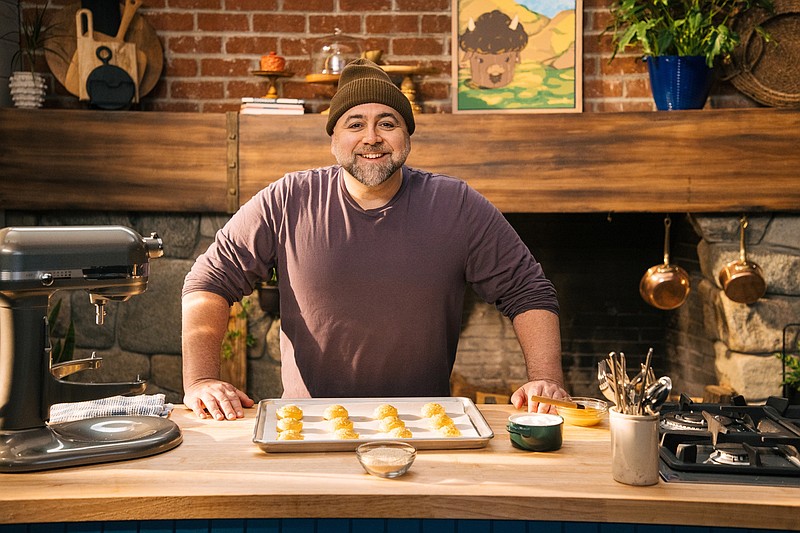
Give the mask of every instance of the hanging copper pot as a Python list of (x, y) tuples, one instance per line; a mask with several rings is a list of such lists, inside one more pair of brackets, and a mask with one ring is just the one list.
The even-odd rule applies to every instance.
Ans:
[(719, 273), (719, 282), (727, 297), (731, 300), (738, 303), (751, 304), (763, 297), (766, 291), (766, 283), (760, 265), (746, 259), (745, 230), (748, 225), (747, 217), (743, 215), (740, 220), (740, 242), (739, 259), (728, 263)]
[(669, 249), (670, 245), (669, 236), (671, 220), (667, 214), (664, 221), (665, 230), (664, 251), (664, 263), (654, 266), (647, 270), (640, 282), (640, 294), (645, 302), (659, 309), (670, 310), (677, 308), (684, 303), (690, 291), (689, 274), (679, 266), (670, 264)]

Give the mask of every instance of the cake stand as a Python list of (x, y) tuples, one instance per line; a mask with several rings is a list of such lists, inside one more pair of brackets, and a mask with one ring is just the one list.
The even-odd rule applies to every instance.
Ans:
[(289, 77), (293, 76), (293, 72), (285, 71), (286, 70), (279, 71), (255, 70), (251, 71), (253, 75), (267, 78), (267, 92), (264, 98), (278, 98), (278, 93), (276, 83), (277, 79), (285, 77)]

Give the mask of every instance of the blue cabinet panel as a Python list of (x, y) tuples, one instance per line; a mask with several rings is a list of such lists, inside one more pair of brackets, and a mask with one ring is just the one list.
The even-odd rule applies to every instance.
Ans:
[(280, 519), (247, 519), (245, 526), (245, 533), (280, 533)]
[(594, 523), (572, 522), (563, 522), (563, 533), (599, 533), (599, 524)]
[(210, 521), (210, 533), (241, 533), (245, 531), (245, 519), (216, 519)]
[(387, 520), (386, 529), (386, 533), (421, 533), (422, 521), (419, 519), (393, 519)]
[[(170, 520), (152, 520), (148, 521), (143, 521), (139, 522), (139, 533), (174, 533), (176, 530), (176, 521)], [(202, 523), (202, 527), (199, 531), (206, 533), (208, 532), (208, 521), (196, 521)], [(189, 530), (193, 532), (198, 530)], [(184, 533), (187, 533), (184, 529)]]
[(353, 519), (351, 523), (351, 533), (384, 533), (386, 530), (386, 519)]
[(492, 520), (456, 520), (456, 529), (457, 533), (492, 533)]
[(456, 520), (450, 519), (423, 519), (421, 526), (421, 533), (456, 533)]
[[(350, 533), (351, 529), (351, 519), (317, 519), (317, 533)], [(247, 533), (250, 533), (249, 529)]]
[[(174, 521), (174, 533), (208, 533), (210, 528), (210, 520), (201, 520), (184, 520)], [(145, 533), (145, 532), (150, 533), (145, 529), (140, 529), (140, 532)], [(163, 525), (164, 521), (148, 521), (151, 522), (157, 522)], [(148, 522), (144, 521), (139, 524), (147, 524)]]

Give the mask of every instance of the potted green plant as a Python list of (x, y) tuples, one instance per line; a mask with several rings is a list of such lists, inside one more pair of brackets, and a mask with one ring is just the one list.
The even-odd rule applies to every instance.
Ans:
[(733, 28), (734, 19), (746, 10), (757, 8), (773, 11), (773, 0), (614, 0), (610, 6), (611, 22), (606, 30), (612, 35), (613, 48), (612, 59), (630, 47), (640, 47), (647, 63), (656, 106), (660, 110), (685, 109), (698, 109), (704, 107), (713, 79), (713, 69), (721, 61), (727, 60), (740, 40)]
[(800, 358), (791, 354), (777, 353), (777, 357), (783, 360), (783, 378), (784, 394), (789, 400), (790, 404), (800, 404)]
[(19, 40), (19, 49), (12, 57), (11, 64), (14, 69), (18, 64), (18, 70), (14, 71), (9, 80), (9, 86), (12, 98), (17, 107), (37, 108), (42, 106), (46, 89), (46, 81), (43, 75), (36, 72), (37, 58), (43, 57), (44, 52), (50, 52), (63, 57), (63, 50), (57, 50), (51, 46), (53, 40), (57, 35), (57, 24), (51, 24), (48, 11), (49, 1), (41, 5), (37, 5), (26, 11), (20, 13), (19, 20), (19, 30), (4, 35), (3, 40), (15, 34)]
[(270, 272), (269, 279), (268, 279), (257, 284), (259, 295), (259, 304), (263, 312), (271, 316), (276, 317), (280, 315), (280, 295), (278, 287), (277, 269), (273, 267)]

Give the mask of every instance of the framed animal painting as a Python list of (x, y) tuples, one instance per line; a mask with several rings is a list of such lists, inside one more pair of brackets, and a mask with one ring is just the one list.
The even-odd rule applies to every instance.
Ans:
[(453, 112), (506, 112), (551, 113), (582, 112), (582, 0), (453, 0), (453, 91)]

